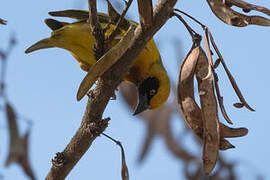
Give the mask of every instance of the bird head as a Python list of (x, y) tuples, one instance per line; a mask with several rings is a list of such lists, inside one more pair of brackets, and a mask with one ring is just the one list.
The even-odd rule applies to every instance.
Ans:
[(162, 75), (164, 76), (159, 77), (151, 76), (147, 78), (139, 85), (138, 90), (138, 101), (139, 101), (135, 111), (133, 115), (136, 115), (148, 109), (155, 109), (161, 106), (167, 99), (169, 95), (170, 91), (170, 82), (166, 72)]

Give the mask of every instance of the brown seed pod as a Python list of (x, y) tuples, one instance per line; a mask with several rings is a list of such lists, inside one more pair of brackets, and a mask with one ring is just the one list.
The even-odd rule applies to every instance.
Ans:
[(232, 6), (236, 6), (240, 8), (242, 8), (242, 10), (246, 13), (250, 12), (252, 10), (256, 11), (261, 12), (269, 16), (270, 16), (270, 10), (262, 6), (258, 6), (253, 4), (248, 3), (242, 0), (225, 0), (225, 4), (230, 4)]
[(259, 16), (249, 16), (239, 13), (235, 11), (224, 3), (223, 0), (207, 0), (208, 3), (212, 11), (220, 20), (229, 25), (235, 26), (242, 27), (253, 24), (254, 25), (266, 26), (270, 26), (270, 20), (266, 18)]
[(220, 123), (220, 136), (223, 137), (227, 138), (240, 137), (244, 136), (248, 133), (248, 129), (243, 127), (241, 128), (231, 128), (227, 126), (222, 123)]
[[(247, 134), (247, 128), (231, 128), (223, 124), (218, 122), (217, 111), (217, 105), (216, 98), (214, 93), (213, 78), (212, 80), (211, 70), (209, 74), (209, 71), (211, 68), (206, 58), (207, 58), (205, 54), (201, 48), (193, 46), (184, 60), (181, 65), (179, 76), (178, 85), (178, 99), (179, 109), (187, 125), (199, 138), (204, 140), (205, 144), (203, 159), (204, 157), (204, 169), (206, 173), (210, 173), (214, 167), (217, 154), (219, 150), (226, 150), (234, 147), (229, 141), (223, 138), (235, 137), (243, 136)], [(194, 84), (193, 79), (196, 71), (197, 75), (199, 89), (199, 93), (201, 98), (202, 106), (203, 110), (200, 109), (194, 98)], [(205, 125), (207, 127), (205, 131), (204, 129)]]
[(233, 148), (235, 148), (235, 146), (233, 145), (227, 140), (223, 138), (221, 138), (220, 141), (219, 149), (224, 151), (225, 150)]
[[(194, 96), (194, 84), (193, 80), (195, 72), (195, 68), (199, 55), (199, 49), (198, 47), (196, 48), (192, 48), (185, 59), (182, 63), (179, 76), (178, 89), (178, 97), (179, 109), (188, 127), (201, 139), (203, 138), (203, 124), (201, 110), (197, 103), (196, 102)], [(220, 131), (221, 133), (221, 137), (227, 138), (228, 137), (239, 137), (235, 134), (241, 134), (241, 132), (237, 132), (237, 129), (231, 128), (221, 123), (221, 127)], [(230, 135), (233, 134), (235, 135)]]
[(184, 60), (181, 65), (179, 76), (177, 93), (178, 95), (178, 99), (179, 109), (187, 125), (194, 133), (200, 137), (202, 137), (203, 129), (202, 125), (201, 112), (198, 106), (195, 101), (194, 96), (194, 83), (193, 79), (194, 77), (196, 64), (199, 56), (199, 47), (195, 47), (193, 46)]
[(7, 167), (12, 163), (16, 163), (22, 167), (26, 175), (31, 179), (35, 179), (35, 176), (29, 160), (29, 151), (28, 145), (30, 132), (29, 128), (24, 135), (20, 137), (17, 121), (18, 121), (17, 116), (17, 114), (14, 109), (9, 102), (5, 102), (5, 109), (9, 131), (9, 138), (10, 142), (9, 149), (9, 153), (6, 160), (5, 165)]
[(198, 84), (198, 88), (200, 96), (200, 101), (202, 110), (203, 128), (203, 141), (204, 145), (203, 150), (203, 168), (205, 173), (208, 174), (212, 171), (215, 166), (217, 160), (219, 148), (220, 140), (219, 124), (218, 113), (218, 107), (216, 98), (214, 90), (213, 78), (212, 73), (212, 69), (209, 63), (206, 55), (204, 51), (200, 48), (200, 53), (196, 68), (196, 76)]

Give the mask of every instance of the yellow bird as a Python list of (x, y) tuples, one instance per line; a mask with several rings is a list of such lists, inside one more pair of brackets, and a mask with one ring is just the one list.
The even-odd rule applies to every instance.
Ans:
[[(27, 49), (24, 53), (29, 53), (41, 49), (56, 47), (65, 49), (71, 52), (71, 53), (79, 63), (82, 70), (87, 71), (97, 61), (93, 48), (95, 43), (95, 39), (91, 34), (90, 26), (87, 22), (88, 16), (88, 11), (74, 10), (62, 11), (50, 12), (49, 14), (56, 16), (68, 17), (76, 19), (80, 21), (73, 23), (69, 23), (57, 21), (53, 19), (46, 19), (45, 22), (53, 31), (50, 37), (42, 40), (36, 43)], [(147, 109), (155, 109), (162, 105), (168, 98), (170, 91), (170, 82), (166, 71), (163, 66), (158, 49), (157, 48), (153, 39), (151, 39), (147, 44), (145, 49), (138, 55), (134, 64), (127, 75), (124, 80), (135, 84), (138, 89), (139, 102), (133, 115), (135, 115)], [(99, 13), (97, 14), (103, 28), (106, 27), (109, 22), (110, 18), (107, 14)], [(121, 34), (113, 40), (111, 45), (113, 46), (119, 42), (119, 38), (125, 34), (125, 30), (121, 30)], [(115, 27), (115, 25), (111, 24), (104, 35), (107, 37), (111, 34)], [(134, 24), (136, 22), (130, 22)]]

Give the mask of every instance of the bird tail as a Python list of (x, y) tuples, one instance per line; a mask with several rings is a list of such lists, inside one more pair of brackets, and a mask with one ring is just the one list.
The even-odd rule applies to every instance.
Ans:
[(43, 39), (34, 44), (27, 49), (26, 48), (25, 53), (30, 53), (37, 50), (42, 49), (51, 48), (56, 46), (52, 45), (52, 43), (50, 43), (50, 38), (46, 38), (44, 39)]

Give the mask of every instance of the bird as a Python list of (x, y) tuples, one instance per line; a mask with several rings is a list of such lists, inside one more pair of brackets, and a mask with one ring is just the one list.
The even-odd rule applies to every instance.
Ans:
[[(54, 16), (69, 17), (77, 20), (76, 22), (70, 23), (55, 20), (50, 18), (45, 20), (46, 25), (52, 30), (51, 36), (48, 38), (42, 39), (25, 50), (25, 53), (30, 53), (37, 50), (56, 47), (68, 50), (78, 62), (81, 69), (87, 72), (91, 66), (96, 63), (97, 60), (93, 49), (95, 44), (95, 39), (91, 34), (90, 24), (87, 21), (89, 15), (89, 11), (79, 10), (64, 10), (60, 11), (49, 12), (50, 15)], [(135, 84), (138, 90), (138, 103), (133, 115), (136, 115), (148, 109), (155, 109), (161, 106), (167, 99), (170, 93), (170, 80), (164, 67), (158, 50), (153, 39), (153, 37), (146, 45), (145, 49), (137, 56), (135, 62), (124, 79), (126, 81)], [(110, 20), (110, 16), (104, 13), (98, 13), (98, 18), (101, 24), (102, 28), (106, 27), (105, 38), (109, 36), (113, 31), (116, 25), (112, 23), (109, 24)], [(115, 46), (124, 35), (126, 30), (121, 29), (121, 33), (117, 35), (111, 43), (111, 46)], [(135, 21), (128, 21), (131, 23), (138, 25)]]

